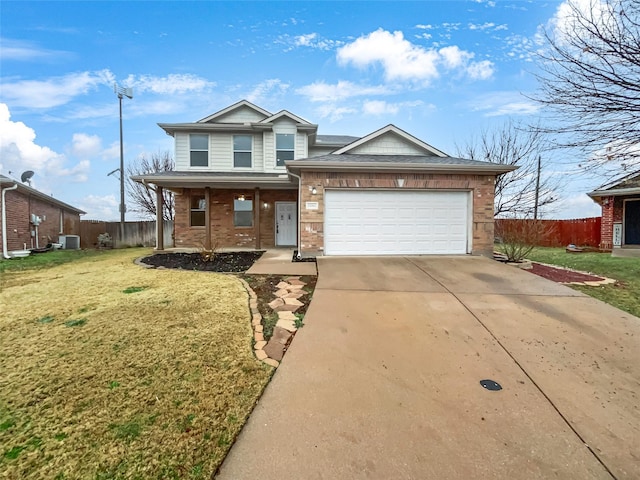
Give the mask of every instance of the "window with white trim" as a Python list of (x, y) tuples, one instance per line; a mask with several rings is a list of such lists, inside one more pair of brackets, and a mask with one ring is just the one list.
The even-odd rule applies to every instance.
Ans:
[(294, 144), (295, 140), (295, 134), (276, 134), (276, 166), (285, 166), (285, 161), (289, 160), (293, 160), (295, 155), (295, 148)]
[(241, 195), (234, 198), (234, 226), (239, 227), (253, 227), (253, 202), (251, 198)]
[(190, 148), (190, 167), (207, 167), (209, 154), (208, 149), (208, 144), (209, 138), (208, 134), (189, 134)]
[(233, 135), (233, 142), (234, 168), (252, 168), (252, 135)]
[(190, 226), (205, 226), (205, 214), (206, 208), (205, 199), (204, 195), (191, 195), (190, 202)]

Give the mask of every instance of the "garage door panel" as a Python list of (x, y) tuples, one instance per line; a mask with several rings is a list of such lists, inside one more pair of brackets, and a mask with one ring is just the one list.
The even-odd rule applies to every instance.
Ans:
[(460, 254), (467, 253), (469, 194), (465, 192), (411, 191), (378, 191), (326, 190), (325, 195), (325, 254), (330, 255), (406, 254)]

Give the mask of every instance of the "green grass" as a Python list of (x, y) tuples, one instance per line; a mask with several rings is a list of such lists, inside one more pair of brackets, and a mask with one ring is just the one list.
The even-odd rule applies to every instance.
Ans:
[[(134, 258), (151, 253), (148, 248), (91, 252), (51, 252), (27, 259), (2, 262), (0, 333), (2, 344), (0, 351), (0, 478), (41, 479), (210, 478), (222, 461), (271, 376), (273, 368), (255, 359), (251, 345), (253, 334), (247, 292), (236, 277), (209, 273), (147, 269), (134, 265)], [(40, 260), (51, 255), (64, 264), (44, 263)]]
[(43, 269), (79, 260), (80, 259), (104, 256), (108, 252), (95, 250), (59, 250), (38, 254), (33, 254), (28, 257), (11, 259), (8, 260), (4, 259), (0, 260), (0, 273), (17, 271), (36, 270)]
[(636, 316), (640, 318), (640, 258), (631, 258), (613, 257), (608, 253), (587, 252), (583, 253), (568, 253), (562, 248), (535, 248), (527, 257), (531, 260), (603, 276), (617, 280), (616, 284), (593, 287), (574, 285), (570, 286), (582, 292)]

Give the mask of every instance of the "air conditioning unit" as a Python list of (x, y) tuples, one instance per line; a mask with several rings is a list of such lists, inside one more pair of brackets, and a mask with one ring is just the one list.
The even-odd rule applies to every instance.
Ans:
[(58, 242), (61, 246), (62, 249), (80, 249), (80, 237), (77, 235), (60, 235)]

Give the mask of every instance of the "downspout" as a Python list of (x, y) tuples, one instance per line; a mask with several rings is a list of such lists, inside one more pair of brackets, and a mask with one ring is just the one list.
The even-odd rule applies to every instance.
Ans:
[(2, 236), (3, 256), (6, 260), (12, 258), (8, 254), (7, 236), (6, 219), (6, 197), (5, 195), (6, 191), (15, 190), (19, 187), (17, 183), (10, 187), (6, 188), (2, 190)]
[(297, 243), (298, 249), (297, 258), (300, 259), (302, 258), (301, 251), (301, 177), (296, 174), (289, 171), (288, 174), (293, 176), (298, 179), (298, 211), (297, 234)]

